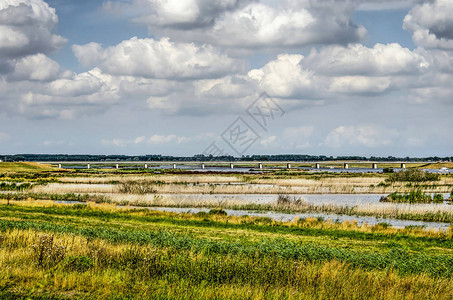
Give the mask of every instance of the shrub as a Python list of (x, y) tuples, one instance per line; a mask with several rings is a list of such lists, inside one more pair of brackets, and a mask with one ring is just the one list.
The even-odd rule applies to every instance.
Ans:
[(412, 204), (417, 203), (431, 203), (433, 200), (430, 195), (425, 194), (420, 190), (416, 190), (412, 191), (408, 194), (400, 194), (396, 192), (390, 194), (386, 197), (381, 197), (380, 202), (404, 203), (408, 203)]
[(149, 183), (145, 181), (128, 181), (124, 182), (121, 182), (119, 186), (119, 190), (121, 193), (142, 194), (156, 193), (157, 191), (153, 188), (152, 184)]
[(297, 198), (294, 196), (285, 195), (283, 194), (279, 194), (277, 200), (277, 205), (287, 207), (285, 206), (299, 205), (303, 204), (303, 200), (301, 198)]
[(407, 169), (409, 170), (404, 170), (394, 173), (390, 174), (386, 181), (391, 182), (418, 182), (433, 181), (437, 181), (441, 178), (439, 174), (425, 172), (419, 169)]
[(211, 215), (227, 215), (227, 212), (222, 209), (211, 209), (208, 214)]
[(434, 195), (433, 198), (433, 203), (442, 203), (444, 202), (444, 198), (443, 198), (442, 194), (438, 194), (438, 193)]

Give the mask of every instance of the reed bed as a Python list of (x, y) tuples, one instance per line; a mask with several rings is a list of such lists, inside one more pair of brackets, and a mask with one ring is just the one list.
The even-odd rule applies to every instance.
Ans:
[(29, 191), (35, 193), (59, 194), (64, 193), (112, 193), (118, 190), (118, 185), (108, 184), (70, 184), (54, 183), (50, 183), (46, 185), (35, 186)]
[[(288, 194), (353, 194), (380, 193), (384, 194), (393, 192), (396, 190), (400, 192), (410, 192), (414, 188), (410, 186), (361, 187), (353, 186), (325, 185), (321, 184), (306, 186), (290, 186), (286, 185), (282, 186), (277, 185), (246, 183), (242, 184), (234, 183), (221, 184), (205, 183), (190, 183), (186, 182), (168, 183), (156, 181), (142, 180), (144, 181), (131, 181), (115, 182), (115, 184), (94, 184), (82, 183), (78, 184), (70, 183), (51, 183), (44, 185), (34, 186), (30, 191), (36, 193), (110, 193), (121, 192), (121, 185), (132, 182), (141, 184), (148, 189), (160, 194), (279, 194), (283, 193)], [(450, 186), (441, 187), (437, 186), (420, 188), (422, 192), (443, 193), (448, 193), (452, 190)]]

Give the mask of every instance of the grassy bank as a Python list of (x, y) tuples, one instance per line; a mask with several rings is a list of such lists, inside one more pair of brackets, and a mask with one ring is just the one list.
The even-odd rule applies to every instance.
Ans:
[(120, 209), (110, 205), (57, 205), (44, 201), (24, 201), (0, 206), (0, 295), (5, 298), (24, 296), (85, 299), (100, 298), (213, 298), (260, 299), (264, 298), (323, 299), (380, 299), (387, 298), (448, 299), (453, 297), (453, 246), (451, 231), (428, 231), (417, 228), (395, 229), (381, 225), (360, 227), (351, 222), (339, 223), (325, 222), (315, 219), (303, 219), (288, 223), (276, 222), (266, 218), (237, 217), (227, 216), (216, 211), (211, 214), (176, 214), (144, 210)]

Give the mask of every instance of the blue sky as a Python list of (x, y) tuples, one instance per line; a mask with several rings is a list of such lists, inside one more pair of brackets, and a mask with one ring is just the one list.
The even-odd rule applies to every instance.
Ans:
[[(225, 153), (235, 155), (284, 153), (334, 155), (391, 155), (406, 156), (451, 155), (452, 145), (453, 39), (450, 33), (453, 28), (453, 0), (420, 1), (332, 0), (313, 1), (185, 0), (70, 1), (66, 0), (5, 0), (0, 5), (0, 154), (29, 153), (156, 154), (191, 155), (212, 151), (212, 144)], [(237, 117), (246, 122), (237, 127)], [(265, 119), (265, 127), (258, 122)]]

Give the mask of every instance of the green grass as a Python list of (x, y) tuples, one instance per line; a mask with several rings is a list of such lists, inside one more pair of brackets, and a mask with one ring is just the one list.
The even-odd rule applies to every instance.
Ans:
[(0, 173), (17, 172), (29, 172), (33, 173), (49, 171), (56, 170), (56, 169), (51, 167), (50, 165), (34, 163), (28, 162), (30, 163), (14, 162), (0, 162)]
[[(20, 205), (0, 205), (0, 280), (0, 297), (11, 298), (24, 296), (86, 299), (101, 298), (213, 298), (244, 298), (345, 299), (382, 298), (389, 294), (399, 298), (453, 298), (453, 245), (450, 232), (430, 232), (415, 228), (397, 230), (381, 225), (370, 227), (358, 227), (352, 224), (329, 223), (308, 219), (290, 223), (276, 222), (266, 218), (232, 217), (219, 210), (197, 215), (169, 213), (145, 210), (121, 210), (112, 206), (62, 205), (42, 206), (35, 202), (21, 202)], [(386, 294), (381, 291), (386, 286), (390, 289)]]

